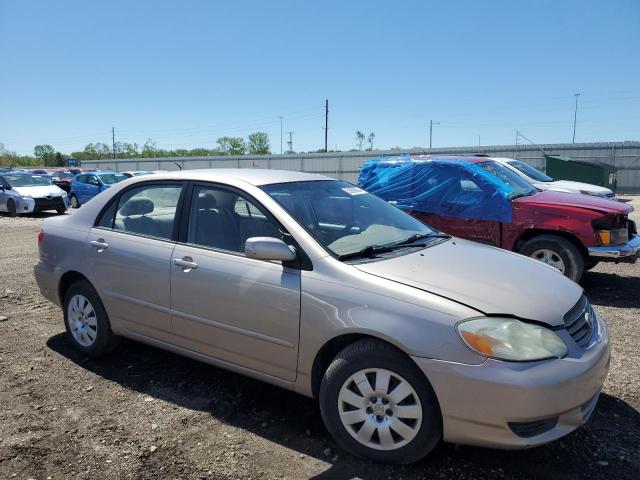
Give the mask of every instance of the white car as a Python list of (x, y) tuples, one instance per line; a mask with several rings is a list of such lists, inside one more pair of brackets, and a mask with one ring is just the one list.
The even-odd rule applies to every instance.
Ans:
[(556, 180), (548, 176), (539, 170), (519, 160), (508, 158), (501, 158), (491, 157), (491, 159), (506, 166), (540, 190), (551, 190), (569, 193), (578, 193), (613, 198), (615, 197), (615, 193), (611, 190), (607, 188), (595, 185), (585, 183), (566, 180)]
[(50, 176), (19, 172), (8, 172), (0, 174), (0, 212), (8, 212), (12, 217), (18, 214), (33, 213), (49, 210), (54, 210), (59, 214), (64, 214), (70, 206), (69, 200), (66, 192), (57, 186), (52, 184)]

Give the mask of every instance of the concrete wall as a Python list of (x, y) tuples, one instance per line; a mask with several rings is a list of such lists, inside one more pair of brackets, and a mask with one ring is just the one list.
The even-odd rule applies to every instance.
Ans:
[[(429, 154), (428, 150), (413, 150), (393, 150), (366, 152), (330, 152), (326, 154), (294, 154), (290, 155), (193, 157), (167, 158), (112, 159), (84, 161), (82, 166), (88, 168), (113, 169), (121, 171), (132, 170), (178, 170), (177, 162), (185, 169), (210, 168), (263, 168), (292, 170), (321, 173), (355, 183), (361, 165), (369, 158), (407, 153), (416, 154)], [(544, 155), (541, 149), (550, 154), (567, 156), (574, 159), (594, 160), (613, 165), (619, 168), (618, 177), (618, 193), (640, 193), (640, 142), (604, 142), (598, 143), (530, 145), (510, 145), (498, 146), (433, 148), (431, 154), (446, 154), (481, 153), (490, 155), (520, 159), (544, 171)]]

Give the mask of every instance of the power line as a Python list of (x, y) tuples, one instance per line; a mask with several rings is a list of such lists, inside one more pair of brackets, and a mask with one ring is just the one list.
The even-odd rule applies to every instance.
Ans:
[(579, 93), (574, 94), (574, 95), (576, 99), (575, 101), (574, 120), (573, 129), (573, 133), (572, 144), (575, 144), (575, 139), (576, 123), (577, 117), (578, 99), (581, 93)]
[(326, 99), (325, 106), (325, 139), (324, 144), (325, 142), (324, 151), (328, 153), (328, 114), (329, 112), (328, 99)]
[(289, 137), (289, 141), (287, 142), (288, 148), (288, 152), (293, 152), (293, 143), (292, 136), (294, 132), (293, 131), (289, 131), (288, 133)]

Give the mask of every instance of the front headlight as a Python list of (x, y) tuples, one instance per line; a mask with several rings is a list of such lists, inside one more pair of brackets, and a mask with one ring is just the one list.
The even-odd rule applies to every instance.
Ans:
[(67, 192), (63, 190), (61, 194), (62, 197), (66, 197), (67, 196)]
[(32, 195), (28, 195), (24, 194), (26, 195), (20, 195), (21, 198), (27, 199), (31, 199), (33, 198)]
[(482, 317), (461, 322), (455, 327), (464, 343), (474, 351), (482, 355), (503, 360), (516, 361), (529, 361), (564, 357), (568, 352), (566, 344), (557, 334), (547, 328), (521, 321), (513, 318), (493, 317)]

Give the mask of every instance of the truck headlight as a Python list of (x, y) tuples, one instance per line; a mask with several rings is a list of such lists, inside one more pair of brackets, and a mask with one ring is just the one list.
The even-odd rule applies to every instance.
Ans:
[(596, 231), (602, 245), (613, 245), (625, 243), (628, 241), (628, 228), (619, 228), (621, 229), (599, 230)]
[(530, 361), (551, 358), (560, 358), (566, 355), (568, 351), (566, 344), (558, 335), (548, 328), (521, 321), (513, 318), (501, 317), (482, 317), (459, 322), (456, 328), (462, 340), (470, 349), (482, 355), (503, 360), (516, 361)]

